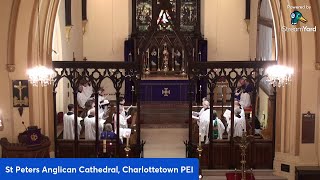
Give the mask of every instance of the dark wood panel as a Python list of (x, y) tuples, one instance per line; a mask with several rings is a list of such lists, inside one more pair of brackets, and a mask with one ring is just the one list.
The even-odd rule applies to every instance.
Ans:
[(211, 154), (212, 154), (211, 162), (212, 166), (210, 166), (214, 169), (229, 169), (230, 167), (230, 159), (231, 161), (230, 152), (230, 142), (215, 142), (213, 143), (212, 144), (212, 150)]
[(209, 145), (204, 145), (202, 146), (203, 150), (201, 156), (202, 154), (200, 162), (201, 167), (206, 169), (209, 168)]
[(257, 169), (272, 169), (273, 167), (273, 152), (272, 147), (273, 149), (272, 141), (262, 141), (260, 142), (254, 142), (252, 145), (252, 168)]
[[(116, 143), (107, 142), (106, 153), (103, 153), (103, 144), (101, 140), (100, 142), (98, 154), (96, 154), (95, 143), (95, 141), (80, 141), (79, 140), (77, 157), (84, 158), (107, 157), (126, 157), (126, 154), (124, 150), (125, 146), (126, 145), (120, 145), (120, 147), (119, 156), (116, 156)], [(70, 140), (58, 140), (57, 143), (57, 157), (62, 158), (73, 158), (75, 153), (74, 152), (74, 141)], [(131, 150), (129, 153), (129, 157), (134, 157), (139, 158), (140, 156), (141, 149), (139, 145), (132, 145), (130, 146)]]

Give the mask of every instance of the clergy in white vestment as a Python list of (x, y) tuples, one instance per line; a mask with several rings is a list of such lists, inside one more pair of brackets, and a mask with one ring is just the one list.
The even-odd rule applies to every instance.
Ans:
[[(244, 122), (243, 127), (244, 125), (244, 129), (246, 129), (246, 125), (245, 120), (246, 122), (245, 118), (245, 114), (244, 110), (239, 103), (239, 101), (235, 100), (234, 103), (234, 110), (237, 109), (241, 110), (240, 111), (240, 115), (239, 113), (242, 122)], [(227, 132), (230, 137), (231, 133), (231, 131), (230, 133), (231, 127), (231, 111), (227, 109), (224, 114), (223, 116), (226, 118), (227, 124)]]
[[(204, 101), (203, 103), (203, 107), (204, 109), (200, 116), (199, 117), (195, 117), (193, 118), (198, 119), (197, 123), (199, 127), (199, 134), (201, 134), (201, 141), (205, 141), (205, 143), (209, 143), (208, 133), (209, 133), (210, 115), (210, 109), (209, 107), (210, 105), (208, 101)], [(206, 136), (206, 140), (205, 138)]]
[(85, 80), (81, 80), (79, 84), (79, 86), (77, 96), (78, 105), (83, 108), (85, 108), (85, 104), (90, 98), (93, 93), (93, 90), (91, 85)]
[[(119, 111), (119, 128), (128, 128), (128, 124), (127, 121), (131, 116), (132, 115), (126, 116), (123, 112), (124, 110), (120, 108)], [(114, 119), (114, 130), (117, 135), (117, 117), (115, 114)]]
[(77, 102), (79, 107), (84, 108), (85, 108), (85, 104), (88, 100), (90, 97), (87, 97), (83, 91), (83, 87), (81, 84), (78, 89), (77, 98)]
[(217, 113), (214, 109), (213, 111), (213, 139), (223, 139), (223, 134), (225, 130), (225, 127), (222, 121), (218, 118)]
[(103, 119), (106, 120), (109, 114), (108, 115), (109, 110), (108, 112), (108, 107), (110, 104), (111, 103), (107, 100), (104, 100), (100, 102), (99, 109), (99, 114), (98, 112), (99, 116), (99, 119)]
[(239, 101), (235, 100), (234, 103), (234, 109), (239, 108), (241, 112), (240, 113), (241, 118), (245, 118), (245, 113), (244, 108), (240, 105)]
[[(203, 106), (199, 112), (192, 111), (192, 115), (194, 119), (199, 119), (196, 117), (199, 117), (204, 110)], [(208, 100), (205, 96), (202, 100), (202, 104), (204, 101), (208, 101)]]
[[(84, 119), (85, 131), (85, 139), (88, 140), (95, 140), (96, 138), (96, 133), (95, 112), (95, 108), (91, 109), (89, 115)], [(100, 135), (103, 130), (104, 122), (106, 121), (99, 119), (98, 122), (98, 134)]]
[(245, 132), (246, 130), (246, 124), (245, 119), (240, 116), (241, 110), (238, 108), (236, 108), (234, 114), (235, 112), (234, 121), (234, 137), (238, 136), (241, 137), (244, 131)]
[[(68, 107), (68, 112), (64, 114), (63, 121), (64, 126), (63, 135), (63, 139), (70, 140), (74, 140), (75, 136), (74, 127), (74, 106), (73, 104), (69, 104)], [(81, 128), (80, 121), (82, 118), (81, 119), (79, 116), (77, 125), (78, 135), (78, 139), (79, 137)]]

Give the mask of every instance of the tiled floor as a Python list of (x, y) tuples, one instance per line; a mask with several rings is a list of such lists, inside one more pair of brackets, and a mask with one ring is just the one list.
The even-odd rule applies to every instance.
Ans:
[(185, 146), (183, 142), (188, 139), (188, 129), (186, 128), (142, 128), (141, 131), (141, 139), (146, 141), (146, 143), (144, 147), (144, 157), (149, 158), (159, 157), (160, 158), (185, 158)]

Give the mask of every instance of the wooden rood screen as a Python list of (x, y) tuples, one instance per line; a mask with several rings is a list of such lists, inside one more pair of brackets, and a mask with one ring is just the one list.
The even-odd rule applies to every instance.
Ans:
[[(131, 157), (140, 157), (141, 150), (139, 118), (140, 114), (140, 101), (137, 97), (137, 114), (132, 116), (135, 118), (135, 124), (130, 124), (132, 135), (131, 133), (130, 143), (124, 144), (120, 140), (119, 133), (117, 133), (116, 139), (105, 142), (99, 139), (100, 134), (98, 124), (99, 126), (98, 111), (99, 113), (98, 91), (104, 81), (106, 80), (112, 83), (107, 83), (108, 91), (114, 92), (115, 96), (114, 102), (116, 109), (115, 116), (116, 122), (114, 127), (118, 127), (114, 131), (119, 132), (119, 106), (120, 92), (125, 80), (131, 81), (135, 86), (135, 95), (139, 98), (139, 66), (134, 63), (110, 62), (93, 62), (57, 61), (52, 63), (57, 76), (54, 79), (54, 87), (53, 91), (54, 109), (55, 114), (54, 119), (55, 143), (55, 153), (56, 157), (125, 157), (126, 155), (124, 149), (126, 145), (130, 144), (130, 151), (126, 153)], [(80, 82), (84, 79), (92, 85), (95, 104), (95, 140), (86, 140), (81, 136), (85, 129), (82, 121), (82, 128), (78, 129), (77, 121), (74, 121), (74, 138), (66, 140), (63, 136), (64, 125), (57, 120), (57, 94), (60, 89), (58, 85), (60, 81), (68, 85), (63, 85), (62, 91), (65, 93), (73, 93), (73, 98), (68, 99), (73, 99), (74, 109), (74, 119), (79, 116), (79, 108), (77, 100), (78, 89)], [(68, 101), (67, 97), (62, 100), (64, 101)]]
[[(214, 126), (213, 121), (210, 120), (209, 132), (209, 144), (202, 143), (203, 153), (202, 151), (201, 162), (202, 167), (212, 169), (232, 169), (240, 167), (240, 150), (239, 145), (234, 138), (234, 106), (235, 91), (240, 80), (246, 79), (248, 83), (252, 86), (251, 99), (252, 104), (250, 108), (245, 109), (246, 119), (246, 130), (249, 135), (255, 135), (255, 130), (256, 122), (253, 117), (257, 116), (257, 98), (259, 94), (259, 84), (265, 77), (265, 67), (277, 63), (274, 61), (243, 61), (221, 62), (208, 62), (190, 61), (187, 72), (187, 82), (189, 82), (188, 92), (189, 110), (189, 139), (187, 144), (187, 157), (198, 157), (197, 149), (198, 141), (198, 126), (196, 122), (192, 117), (192, 111), (197, 111), (199, 107), (195, 106), (201, 102), (200, 98), (207, 96), (210, 101), (210, 119), (212, 120), (213, 116), (212, 110), (216, 110), (221, 120), (225, 123), (222, 117), (223, 112), (227, 108), (231, 110), (230, 133), (224, 133), (223, 138), (219, 139), (215, 138), (213, 130)], [(77, 136), (79, 130), (77, 122), (74, 123), (74, 138), (67, 140), (63, 138), (61, 130), (61, 123), (56, 115), (54, 118), (55, 142), (55, 149), (56, 157), (128, 157), (143, 157), (143, 143), (140, 138), (140, 113), (141, 89), (140, 84), (143, 71), (139, 60), (131, 62), (97, 62), (91, 61), (81, 62), (65, 61), (53, 62), (54, 69), (57, 75), (54, 80), (53, 99), (54, 97), (54, 112), (58, 115), (57, 108), (58, 96), (60, 88), (58, 86), (59, 82), (67, 82), (68, 85), (63, 86), (73, 95), (72, 102), (75, 108), (74, 117), (78, 117), (78, 107), (77, 96), (79, 84), (82, 79), (85, 79), (92, 84), (95, 100), (95, 104), (98, 104), (98, 90), (105, 80), (108, 79), (108, 91), (112, 91), (115, 95), (114, 102), (119, 110), (119, 99), (125, 85), (129, 80), (134, 98), (133, 106), (136, 107), (136, 113), (130, 127), (132, 132), (128, 145), (125, 139), (122, 144), (118, 134), (116, 140), (109, 140), (104, 148), (104, 142), (99, 139), (99, 129), (98, 125), (99, 119), (95, 118), (96, 124), (96, 140), (85, 140), (81, 135)], [(272, 168), (274, 153), (274, 132), (275, 118), (272, 114), (267, 119), (271, 119), (273, 126), (272, 134), (269, 138), (263, 137), (255, 137), (253, 141), (249, 144), (247, 155), (247, 165), (251, 168)], [(223, 94), (229, 94), (225, 91), (230, 91), (230, 98), (222, 98), (221, 104), (213, 104), (216, 99), (219, 85), (224, 87)], [(119, 132), (119, 113), (118, 109), (116, 113), (116, 131)], [(95, 106), (96, 117), (98, 117), (98, 106)], [(130, 152), (124, 150), (129, 144)], [(204, 89), (209, 90), (205, 94)], [(269, 98), (272, 99), (275, 104), (275, 98)]]
[[(206, 63), (196, 62), (189, 66), (189, 80), (190, 84), (189, 93), (189, 141), (186, 145), (188, 154), (188, 157), (198, 157), (198, 153), (197, 149), (200, 144), (203, 150), (201, 156), (201, 165), (203, 168), (216, 169), (232, 169), (241, 167), (240, 162), (241, 158), (239, 144), (235, 141), (234, 134), (235, 130), (234, 111), (234, 102), (236, 90), (240, 81), (246, 80), (248, 84), (252, 87), (251, 96), (251, 106), (244, 109), (245, 115), (246, 131), (248, 135), (253, 135), (254, 139), (249, 145), (246, 158), (248, 167), (253, 168), (272, 168), (274, 153), (274, 129), (272, 138), (265, 138), (262, 136), (255, 136), (255, 126), (257, 122), (255, 118), (257, 116), (256, 109), (256, 99), (259, 92), (259, 87), (260, 81), (266, 77), (265, 68), (276, 63), (275, 61), (243, 61), (219, 62), (207, 62)], [(210, 102), (210, 111), (209, 142), (199, 144), (199, 138), (198, 126), (196, 122), (192, 117), (192, 111), (199, 111), (199, 107), (193, 105), (197, 102), (195, 93), (198, 94), (201, 89), (208, 89), (208, 95)], [(213, 128), (217, 126), (213, 124), (213, 110), (217, 111), (218, 116), (224, 124), (225, 128), (230, 127), (230, 131), (225, 130), (223, 137), (215, 138)], [(214, 104), (215, 95), (216, 89), (220, 86), (227, 88), (232, 92), (229, 98), (229, 104), (222, 104), (226, 102), (223, 98), (221, 104)], [(225, 119), (223, 115), (225, 109), (231, 110), (231, 120), (230, 124), (226, 123)], [(204, 81), (207, 87), (202, 87), (197, 84), (200, 80)], [(276, 117), (268, 117), (273, 119), (274, 122)], [(222, 93), (226, 93), (224, 89)]]

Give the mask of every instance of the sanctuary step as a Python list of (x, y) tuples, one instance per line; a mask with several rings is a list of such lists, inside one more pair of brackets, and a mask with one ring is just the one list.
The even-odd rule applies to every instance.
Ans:
[(141, 139), (142, 139), (147, 142), (146, 143), (144, 147), (144, 157), (149, 158), (184, 158), (186, 157), (184, 141), (187, 140), (188, 136), (188, 128), (158, 128), (160, 129), (154, 128), (153, 129), (147, 128), (141, 128)]
[[(226, 180), (226, 173), (230, 172), (234, 172), (234, 170), (202, 170), (203, 178), (203, 180)], [(256, 180), (288, 180), (285, 178), (273, 175), (273, 170), (253, 170), (253, 174), (254, 174)], [(238, 171), (239, 173), (239, 170)]]
[(151, 103), (153, 102), (147, 103), (146, 102), (141, 104), (141, 120), (143, 124), (182, 124), (186, 123), (188, 119), (189, 107), (187, 103), (174, 103), (170, 102), (170, 103), (161, 102), (157, 102)]

